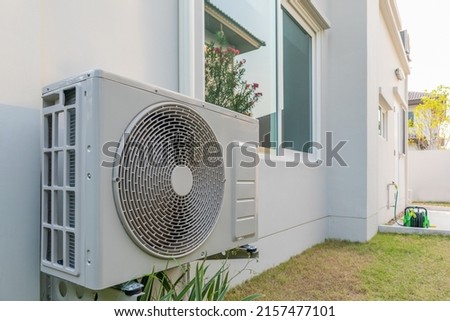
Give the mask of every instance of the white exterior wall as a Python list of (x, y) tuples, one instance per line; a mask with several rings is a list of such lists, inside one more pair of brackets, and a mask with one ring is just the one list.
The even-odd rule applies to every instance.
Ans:
[(260, 266), (256, 269), (260, 271), (284, 261), (311, 246), (325, 240), (327, 233), (327, 221), (325, 193), (325, 168), (319, 167), (314, 169), (301, 165), (294, 168), (286, 168), (283, 161), (276, 161), (276, 168), (270, 167), (262, 161), (259, 168), (259, 215), (259, 240), (256, 245), (260, 251)]
[(127, 1), (117, 0), (76, 1), (66, 0), (42, 0), (42, 7), (42, 84), (46, 84), (58, 81), (91, 69), (99, 68), (139, 81), (148, 82), (158, 86), (177, 91), (178, 87), (178, 0), (131, 0)]
[[(402, 64), (394, 45), (394, 39), (388, 28), (387, 22), (380, 11), (376, 18), (376, 30), (378, 30), (375, 49), (376, 55), (376, 69), (377, 81), (374, 88), (379, 96), (379, 92), (389, 105), (390, 109), (387, 113), (388, 120), (387, 131), (387, 140), (378, 135), (378, 129), (376, 125), (373, 129), (373, 124), (377, 125), (377, 115), (378, 105), (373, 106), (371, 113), (373, 117), (371, 123), (371, 130), (376, 133), (377, 149), (376, 157), (378, 161), (377, 170), (377, 187), (376, 210), (378, 213), (378, 223), (383, 224), (393, 218), (394, 204), (394, 188), (388, 185), (394, 182), (398, 185), (398, 195), (397, 214), (405, 208), (406, 204), (407, 187), (406, 176), (406, 155), (402, 153), (400, 148), (401, 140), (400, 126), (401, 110), (405, 109), (407, 119), (407, 87), (406, 80), (398, 80), (395, 74), (396, 69), (401, 68), (407, 75), (408, 71), (403, 69)], [(394, 93), (397, 89), (398, 94)], [(400, 32), (401, 26), (398, 27)], [(404, 128), (407, 128), (406, 123)]]
[[(324, 192), (326, 180), (326, 170), (322, 167), (312, 169), (303, 165), (293, 168), (286, 168), (283, 160), (275, 160), (276, 167), (267, 166), (265, 159), (261, 159), (259, 170), (259, 240), (252, 245), (256, 246), (259, 252), (259, 259), (229, 260), (225, 263), (230, 264), (230, 275), (238, 275), (233, 280), (232, 285), (235, 285), (267, 269), (277, 265), (313, 246), (324, 241), (328, 234), (328, 218), (326, 212), (326, 201)], [(224, 262), (209, 262), (217, 267)]]
[[(330, 237), (349, 239), (356, 241), (366, 241), (376, 233), (378, 224), (386, 222), (392, 215), (392, 207), (388, 207), (388, 184), (394, 181), (400, 186), (399, 208), (405, 205), (406, 185), (406, 172), (405, 156), (399, 156), (398, 114), (406, 99), (406, 81), (399, 81), (395, 75), (395, 69), (401, 66), (400, 58), (394, 46), (394, 41), (380, 10), (381, 1), (360, 1), (346, 0), (337, 2), (330, 1), (330, 20), (332, 24), (329, 34), (329, 73), (328, 82), (329, 102), (335, 103), (327, 108), (327, 130), (333, 130), (335, 141), (348, 140), (342, 154), (349, 167), (345, 168), (334, 167), (328, 169), (328, 209), (330, 216)], [(378, 110), (380, 91), (395, 111), (388, 111), (388, 141), (383, 140), (378, 134)], [(352, 9), (352, 19), (347, 19), (348, 8)], [(391, 188), (390, 202), (393, 206), (393, 192)], [(398, 29), (392, 33), (398, 37)], [(393, 92), (397, 86), (398, 95)]]
[[(368, 167), (367, 162), (368, 152), (367, 113), (368, 91), (368, 73), (367, 58), (368, 54), (367, 23), (367, 1), (349, 0), (328, 2), (330, 13), (328, 18), (331, 22), (331, 27), (328, 33), (328, 103), (326, 115), (326, 129), (333, 132), (333, 142), (348, 141), (341, 151), (341, 155), (349, 167), (340, 167), (335, 164), (328, 168), (327, 179), (327, 192), (329, 220), (330, 224), (329, 238), (349, 239), (356, 241), (367, 241), (373, 234), (369, 235), (367, 227), (370, 222), (367, 213), (367, 199)], [(350, 10), (352, 14), (352, 19), (347, 18)]]
[(432, 150), (428, 151), (408, 151), (408, 175), (409, 187), (412, 191), (412, 201), (429, 201), (450, 202), (450, 172), (448, 169), (450, 162), (450, 151), (446, 150)]
[(377, 157), (380, 154), (377, 148), (378, 130), (378, 114), (379, 92), (379, 84), (377, 75), (378, 65), (384, 63), (377, 51), (381, 47), (386, 46), (385, 39), (380, 38), (380, 29), (384, 28), (380, 24), (379, 18), (380, 12), (379, 1), (368, 0), (366, 9), (367, 21), (367, 99), (366, 107), (367, 111), (366, 127), (367, 143), (367, 207), (366, 211), (368, 219), (367, 232), (369, 240), (378, 231), (379, 215), (377, 208), (377, 192), (380, 161)]

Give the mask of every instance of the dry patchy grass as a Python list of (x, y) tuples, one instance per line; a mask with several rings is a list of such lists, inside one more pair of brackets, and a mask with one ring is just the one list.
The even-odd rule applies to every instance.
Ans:
[(343, 300), (450, 300), (450, 237), (438, 236), (379, 234), (368, 243), (354, 243), (339, 241), (327, 241), (312, 248), (286, 262), (255, 277), (251, 280), (231, 290), (226, 297), (227, 300), (236, 300), (257, 293), (262, 294), (261, 300), (275, 301), (304, 300), (332, 301)]

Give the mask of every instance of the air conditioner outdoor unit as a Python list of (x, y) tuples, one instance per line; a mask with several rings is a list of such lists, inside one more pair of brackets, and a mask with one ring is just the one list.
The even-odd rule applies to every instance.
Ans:
[(93, 71), (47, 86), (43, 89), (41, 269), (45, 273), (91, 289), (103, 289), (161, 270), (212, 255), (257, 240), (257, 173), (252, 152), (256, 153), (256, 147), (252, 144), (258, 140), (258, 122), (252, 118), (166, 90), (98, 70)]

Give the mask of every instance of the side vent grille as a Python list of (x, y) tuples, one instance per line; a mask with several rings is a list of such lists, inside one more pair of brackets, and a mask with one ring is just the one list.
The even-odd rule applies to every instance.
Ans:
[(69, 109), (67, 113), (68, 117), (68, 126), (67, 124), (68, 132), (68, 145), (70, 146), (74, 146), (76, 142), (76, 109), (72, 108), (73, 109)]
[(42, 171), (43, 175), (42, 182), (43, 186), (42, 201), (42, 241), (41, 258), (42, 264), (74, 275), (78, 274), (79, 264), (77, 256), (78, 243), (77, 181), (77, 161), (78, 149), (77, 144), (77, 99), (77, 87), (71, 87), (43, 97), (43, 138)]
[(68, 207), (67, 211), (68, 215), (68, 223), (69, 227), (74, 228), (75, 228), (75, 193), (73, 192), (69, 192), (67, 193), (68, 197), (67, 203)]
[(234, 224), (234, 239), (239, 240), (256, 234), (256, 221), (257, 217), (256, 200), (256, 166), (242, 166), (242, 164), (248, 164), (251, 160), (246, 158), (242, 152), (243, 148), (256, 154), (256, 148), (252, 146), (243, 146), (244, 143), (236, 142), (236, 146), (240, 147), (236, 148), (233, 154), (233, 183), (235, 184), (236, 188), (233, 193), (235, 226)]
[(75, 151), (73, 150), (68, 150), (67, 153), (67, 163), (68, 167), (67, 171), (68, 175), (68, 185), (71, 187), (75, 187), (75, 172), (76, 164)]
[(64, 90), (64, 106), (74, 105), (76, 102), (76, 88), (69, 88), (71, 89)]
[(67, 247), (68, 247), (66, 251), (68, 265), (70, 269), (75, 269), (75, 252), (76, 254), (75, 245), (75, 237), (74, 233), (68, 232), (67, 235)]

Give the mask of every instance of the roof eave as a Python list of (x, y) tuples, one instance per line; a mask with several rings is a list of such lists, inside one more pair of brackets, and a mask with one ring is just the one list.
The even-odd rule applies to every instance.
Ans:
[[(242, 53), (258, 49), (262, 46), (265, 46), (265, 42), (259, 39), (230, 17), (219, 9), (210, 3), (211, 2), (205, 1), (205, 28), (211, 32), (214, 33), (219, 30), (223, 30), (229, 42), (239, 46), (240, 52)], [(220, 29), (216, 30), (212, 30), (215, 25), (216, 29), (220, 26)]]

